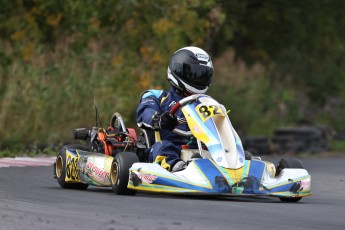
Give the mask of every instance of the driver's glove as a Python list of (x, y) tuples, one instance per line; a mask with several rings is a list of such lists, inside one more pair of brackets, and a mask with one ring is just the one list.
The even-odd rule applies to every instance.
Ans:
[(153, 119), (153, 129), (156, 130), (166, 129), (171, 131), (178, 125), (178, 121), (176, 116), (171, 114), (169, 111), (167, 111), (162, 114), (155, 114), (152, 119)]

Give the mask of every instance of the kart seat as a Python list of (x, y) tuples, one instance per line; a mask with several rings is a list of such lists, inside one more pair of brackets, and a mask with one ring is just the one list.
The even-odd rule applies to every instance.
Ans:
[(145, 148), (150, 148), (155, 142), (155, 136), (154, 131), (151, 130), (141, 129), (143, 138), (144, 138), (141, 143), (145, 145), (147, 147)]

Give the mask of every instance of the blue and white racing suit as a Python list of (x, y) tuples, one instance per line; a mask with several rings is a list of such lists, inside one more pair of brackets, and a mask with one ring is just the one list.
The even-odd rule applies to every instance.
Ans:
[[(171, 107), (179, 101), (184, 98), (176, 93), (172, 87), (169, 91), (159, 90), (149, 90), (144, 93), (142, 97), (139, 105), (137, 109), (137, 123), (140, 128), (152, 130), (153, 128), (153, 124), (152, 117), (157, 113), (161, 114), (167, 111), (170, 111)], [(162, 142), (157, 142), (149, 149), (148, 154), (148, 158), (149, 162), (159, 163), (162, 167), (168, 169), (166, 170), (171, 170), (175, 163), (181, 160), (180, 158), (181, 146), (187, 144), (189, 140), (183, 136), (179, 135), (168, 130), (159, 130)], [(186, 122), (182, 123), (175, 128), (185, 131), (190, 131), (188, 126)], [(179, 120), (185, 121), (185, 118), (181, 110), (180, 110), (175, 113)]]

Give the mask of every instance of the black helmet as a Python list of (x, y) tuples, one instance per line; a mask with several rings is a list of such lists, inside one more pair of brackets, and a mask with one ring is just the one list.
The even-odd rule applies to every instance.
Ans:
[(198, 93), (202, 94), (206, 92), (211, 84), (211, 81), (213, 73), (213, 65), (210, 56), (203, 50), (197, 47), (185, 47), (175, 52), (171, 58), (169, 64), (167, 73), (168, 75), (168, 80), (170, 84), (184, 95), (198, 94)]

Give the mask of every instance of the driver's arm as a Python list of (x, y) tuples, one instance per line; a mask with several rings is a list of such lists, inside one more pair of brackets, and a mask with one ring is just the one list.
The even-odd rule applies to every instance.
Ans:
[(149, 129), (153, 129), (153, 119), (154, 115), (161, 112), (160, 109), (160, 99), (164, 91), (160, 90), (150, 90), (145, 92), (141, 98), (139, 106), (137, 107), (136, 116), (137, 123), (140, 128)]

